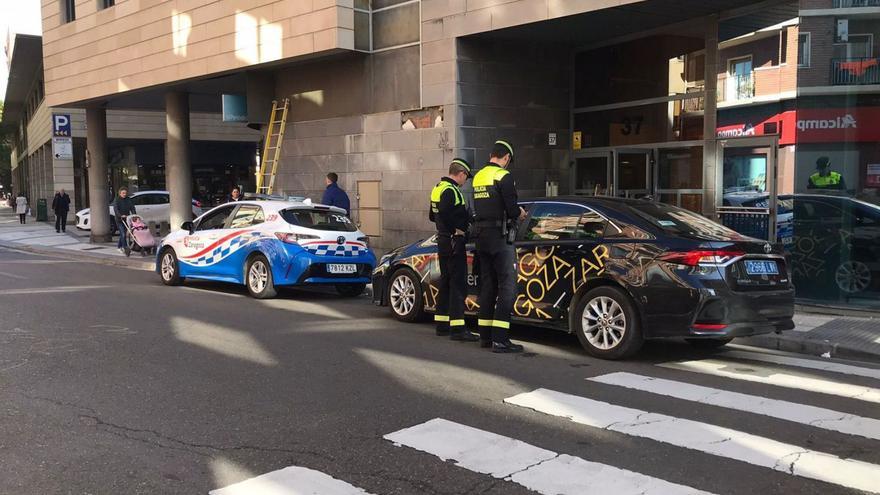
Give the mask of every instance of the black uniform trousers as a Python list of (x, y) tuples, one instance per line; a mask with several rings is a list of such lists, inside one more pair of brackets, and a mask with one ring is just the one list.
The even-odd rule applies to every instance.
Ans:
[(488, 228), (480, 231), (477, 237), (476, 247), (480, 269), (480, 287), (478, 324), (481, 340), (505, 343), (509, 340), (510, 317), (516, 297), (516, 288), (515, 247), (507, 242), (500, 228)]
[(467, 291), (467, 264), (466, 241), (464, 236), (452, 236), (445, 234), (438, 234), (438, 258), (441, 276), (439, 282), (435, 319), (438, 332), (443, 333), (450, 331), (454, 333), (459, 333), (465, 330), (464, 314)]
[(64, 211), (65, 212), (55, 212), (56, 221), (55, 224), (56, 232), (62, 232), (66, 231), (67, 216), (68, 212)]

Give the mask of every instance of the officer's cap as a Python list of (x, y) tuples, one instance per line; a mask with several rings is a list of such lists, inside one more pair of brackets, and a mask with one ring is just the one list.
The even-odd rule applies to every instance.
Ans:
[(505, 149), (508, 154), (509, 152), (511, 159), (514, 157), (514, 151), (512, 145), (506, 141), (502, 140), (497, 140), (494, 144), (496, 149), (499, 150)]
[(464, 168), (467, 173), (468, 177), (472, 177), (472, 170), (470, 165), (465, 159), (459, 158), (454, 158), (451, 163), (459, 165)]

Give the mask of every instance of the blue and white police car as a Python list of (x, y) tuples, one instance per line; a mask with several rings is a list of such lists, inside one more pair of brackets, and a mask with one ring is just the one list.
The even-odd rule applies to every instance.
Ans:
[(358, 230), (342, 209), (310, 203), (306, 201), (242, 201), (229, 203), (216, 207), (164, 238), (157, 249), (156, 269), (165, 285), (178, 285), (188, 278), (244, 284), (254, 298), (274, 298), (278, 286), (333, 285), (341, 295), (351, 297), (361, 294), (369, 280), (377, 259), (368, 246), (368, 237)]

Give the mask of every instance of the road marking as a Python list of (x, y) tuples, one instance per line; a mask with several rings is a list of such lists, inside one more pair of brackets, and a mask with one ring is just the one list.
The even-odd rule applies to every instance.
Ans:
[(834, 362), (807, 359), (755, 352), (731, 351), (727, 351), (722, 356), (731, 358), (758, 361), (812, 369), (837, 373), (866, 377), (880, 380), (880, 369), (861, 367)]
[(36, 288), (14, 289), (4, 289), (0, 290), (0, 296), (7, 295), (38, 294), (49, 293), (56, 293), (75, 292), (87, 290), (103, 289), (112, 287), (113, 286), (101, 285), (95, 285), (91, 286), (72, 286), (52, 287)]
[[(13, 260), (15, 261), (0, 260), (0, 264), (49, 264), (72, 263), (76, 263), (76, 261), (70, 260)], [(32, 256), (44, 256), (26, 251), (17, 250), (5, 248), (3, 250), (13, 251), (19, 253), (26, 254)]]
[(880, 404), (880, 389), (815, 378), (807, 376), (786, 373), (778, 369), (756, 365), (709, 359), (704, 360), (662, 363), (658, 365), (666, 368), (682, 370), (735, 379), (832, 395)]
[(457, 466), (496, 478), (514, 482), (539, 493), (549, 495), (604, 495), (610, 493), (617, 495), (707, 495), (709, 493), (637, 473), (563, 454), (559, 454), (518, 440), (439, 418), (435, 418), (427, 422), (389, 434), (383, 437), (399, 446), (405, 446), (434, 455), (445, 461), (451, 461)]
[(762, 415), (842, 433), (880, 440), (880, 420), (858, 416), (828, 409), (779, 400), (733, 392), (676, 381), (650, 377), (623, 372), (618, 372), (587, 379), (590, 381), (643, 391), (674, 398)]
[(6, 272), (0, 272), (0, 276), (7, 277), (15, 279), (26, 279), (27, 277), (22, 276)]
[(537, 390), (505, 399), (506, 403), (532, 409), (549, 415), (567, 418), (576, 423), (644, 438), (735, 460), (799, 476), (880, 494), (880, 466), (857, 460), (846, 459), (723, 427), (624, 407), (546, 389)]
[(366, 491), (343, 481), (331, 477), (321, 472), (306, 468), (295, 466), (291, 466), (222, 488), (210, 491), (208, 495), (311, 495), (315, 494), (326, 495), (370, 495)]

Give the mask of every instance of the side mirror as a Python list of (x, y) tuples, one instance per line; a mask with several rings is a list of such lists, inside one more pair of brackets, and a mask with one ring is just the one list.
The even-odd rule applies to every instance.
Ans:
[(194, 231), (194, 225), (192, 221), (186, 221), (181, 225), (181, 229), (187, 230), (191, 235)]

